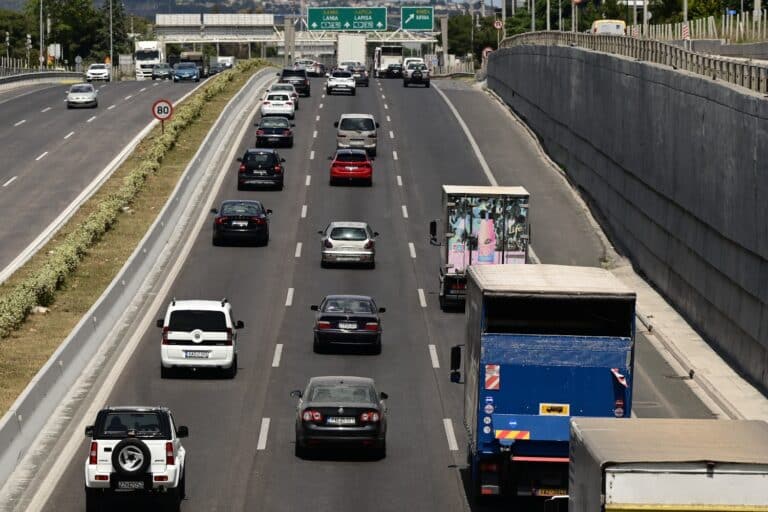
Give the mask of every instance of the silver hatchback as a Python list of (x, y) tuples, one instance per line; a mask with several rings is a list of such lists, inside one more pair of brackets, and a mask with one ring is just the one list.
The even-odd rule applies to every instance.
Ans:
[(377, 148), (377, 129), (379, 125), (373, 116), (369, 114), (346, 113), (341, 115), (339, 120), (333, 124), (337, 129), (337, 148), (344, 148), (365, 149), (371, 157), (376, 156)]
[(325, 268), (331, 264), (363, 264), (371, 268), (375, 268), (375, 239), (378, 235), (366, 222), (351, 222), (333, 221), (325, 229), (317, 232), (322, 235), (321, 246), (321, 266)]

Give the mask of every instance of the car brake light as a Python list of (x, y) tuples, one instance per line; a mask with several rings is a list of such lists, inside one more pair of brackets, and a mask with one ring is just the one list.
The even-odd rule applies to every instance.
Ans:
[(165, 443), (166, 455), (166, 465), (174, 465), (175, 463), (175, 458), (174, 451), (173, 442), (167, 442)]
[(284, 129), (283, 134), (287, 136), (288, 136), (292, 135), (292, 131), (289, 129)]
[(215, 223), (218, 225), (223, 225), (227, 223), (228, 217), (224, 216), (217, 216), (215, 219)]
[(244, 173), (246, 171), (246, 167), (245, 164), (241, 164), (239, 167), (239, 171), (240, 173)]
[(168, 343), (168, 336), (169, 328), (168, 326), (164, 326), (162, 332), (162, 343), (163, 345), (167, 345)]
[(333, 246), (333, 245), (330, 240), (326, 239), (324, 242), (324, 247), (327, 248), (332, 248)]
[(317, 324), (317, 328), (320, 329), (330, 329), (331, 327), (331, 323), (328, 321), (318, 321)]
[(227, 327), (226, 332), (226, 336), (225, 345), (230, 346), (234, 345), (233, 344), (233, 336), (232, 329)]
[(483, 472), (498, 472), (498, 465), (494, 463), (481, 463), (479, 469)]
[(374, 242), (373, 240), (368, 240), (364, 246), (365, 249), (372, 249), (374, 246)]
[(293, 102), (292, 101), (288, 101), (284, 103), (287, 105), (293, 105)]
[(379, 412), (375, 411), (366, 411), (361, 414), (359, 419), (361, 423), (376, 423), (380, 421), (380, 416)]
[(94, 442), (91, 443), (89, 455), (89, 464), (92, 465), (96, 465), (97, 461), (98, 443), (94, 441)]
[(378, 322), (367, 322), (365, 325), (365, 330), (368, 331), (377, 331), (379, 326)]
[(263, 101), (262, 105), (263, 104), (264, 105), (268, 105), (272, 104), (268, 101)]
[(262, 129), (258, 129), (256, 132), (257, 135), (264, 135), (265, 133), (266, 132)]
[(265, 220), (263, 218), (256, 216), (252, 216), (254, 217), (250, 217), (250, 220), (254, 222), (256, 224), (261, 225), (265, 224)]
[(450, 288), (454, 290), (462, 290), (466, 288), (466, 283), (460, 282), (454, 282), (450, 284)]
[(277, 165), (274, 167), (274, 171), (278, 173), (282, 173), (282, 169), (281, 165)]
[(323, 418), (322, 414), (318, 411), (310, 409), (303, 411), (302, 417), (303, 421), (308, 422), (318, 423), (322, 422)]

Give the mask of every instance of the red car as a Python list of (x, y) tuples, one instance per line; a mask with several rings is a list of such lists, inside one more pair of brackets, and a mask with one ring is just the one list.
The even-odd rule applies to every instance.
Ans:
[(339, 182), (362, 182), (369, 186), (372, 185), (373, 170), (371, 161), (364, 149), (338, 149), (335, 156), (329, 158), (332, 160), (330, 171), (330, 184), (334, 185)]

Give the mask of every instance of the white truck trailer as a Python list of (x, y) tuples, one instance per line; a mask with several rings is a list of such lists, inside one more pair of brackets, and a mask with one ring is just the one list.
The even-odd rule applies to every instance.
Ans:
[(365, 34), (351, 33), (339, 33), (337, 37), (337, 47), (336, 64), (338, 68), (341, 62), (358, 62), (363, 65), (367, 65), (367, 53), (366, 46), (367, 38)]
[(134, 58), (135, 64), (135, 73), (137, 79), (151, 78), (154, 65), (165, 62), (165, 58), (163, 54), (163, 44), (159, 41), (136, 41)]
[(571, 421), (568, 512), (639, 512), (725, 511), (768, 512), (768, 423), (761, 421), (739, 420), (665, 419), (616, 419), (578, 417)]

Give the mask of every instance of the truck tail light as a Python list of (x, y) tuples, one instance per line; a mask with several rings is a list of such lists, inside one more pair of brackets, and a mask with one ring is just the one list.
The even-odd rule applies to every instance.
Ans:
[(175, 465), (175, 458), (173, 442), (165, 442), (165, 451), (166, 465)]
[(226, 336), (225, 345), (228, 346), (232, 346), (233, 344), (233, 333), (232, 328), (227, 328), (226, 331)]
[(311, 409), (306, 409), (302, 414), (302, 420), (306, 422), (315, 423), (321, 423), (323, 420), (323, 416), (319, 411)]
[[(162, 345), (166, 345), (169, 344), (168, 339), (169, 326), (164, 326), (162, 330)], [(97, 443), (93, 443), (94, 446)]]
[(92, 465), (97, 465), (98, 443), (94, 441), (92, 441), (90, 446), (89, 457), (89, 464)]
[(377, 331), (379, 327), (379, 323), (377, 322), (367, 322), (365, 325), (365, 330), (368, 331)]
[(362, 413), (359, 418), (360, 423), (378, 423), (380, 420), (380, 415), (378, 411), (367, 411)]

